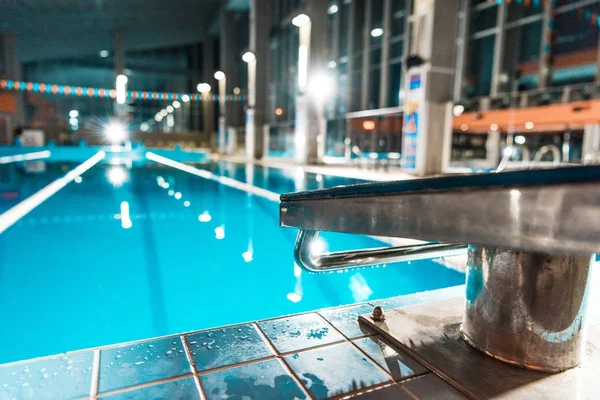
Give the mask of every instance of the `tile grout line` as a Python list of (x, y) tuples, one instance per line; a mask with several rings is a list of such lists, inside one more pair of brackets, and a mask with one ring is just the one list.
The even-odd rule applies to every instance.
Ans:
[(94, 350), (93, 364), (92, 369), (92, 380), (91, 384), (90, 393), (91, 398), (96, 398), (98, 393), (100, 369), (100, 350)]
[(266, 334), (264, 332), (258, 323), (253, 324), (259, 335), (263, 340), (276, 355), (276, 358), (279, 360), (283, 367), (289, 374), (299, 387), (309, 399), (313, 399), (313, 397), (293, 370), (289, 365), (282, 354), (277, 351), (277, 350)]
[(190, 366), (190, 370), (192, 371), (193, 377), (195, 383), (201, 399), (207, 399), (199, 378), (197, 375), (197, 372), (191, 350), (188, 345), (185, 335), (180, 335), (179, 337), (182, 343), (186, 356), (188, 362)]
[(406, 392), (414, 399), (416, 400), (420, 400), (421, 399), (409, 389), (403, 385), (399, 384), (400, 387)]
[(95, 398), (97, 398), (100, 396), (104, 397), (122, 393), (126, 393), (134, 391), (140, 389), (170, 382), (184, 379), (189, 377), (193, 377), (193, 374), (189, 373), (185, 373), (187, 374), (178, 375), (166, 378), (159, 379), (134, 385), (108, 391), (97, 395)]

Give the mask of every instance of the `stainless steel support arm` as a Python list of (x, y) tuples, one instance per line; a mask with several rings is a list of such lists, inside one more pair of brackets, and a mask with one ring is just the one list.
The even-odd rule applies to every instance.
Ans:
[(388, 263), (418, 260), (429, 258), (445, 257), (466, 254), (467, 246), (462, 244), (427, 243), (418, 245), (398, 246), (364, 249), (352, 251), (331, 252), (320, 254), (314, 254), (311, 250), (311, 242), (320, 235), (318, 231), (306, 230), (300, 230), (297, 237), (294, 250), (295, 261), (301, 267), (312, 272), (325, 272), (343, 269), (377, 265)]

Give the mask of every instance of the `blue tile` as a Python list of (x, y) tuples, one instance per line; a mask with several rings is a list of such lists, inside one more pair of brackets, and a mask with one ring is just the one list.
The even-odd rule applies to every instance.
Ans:
[(285, 357), (286, 361), (314, 397), (318, 399), (322, 399), (340, 395), (362, 388), (366, 388), (381, 383), (391, 381), (391, 379), (378, 369), (369, 359), (348, 343), (341, 343), (291, 355)]
[(456, 389), (434, 374), (429, 374), (424, 376), (415, 378), (401, 383), (401, 385), (407, 388), (411, 392), (419, 398), (428, 399), (453, 400), (464, 400), (468, 399)]
[(261, 328), (277, 350), (281, 353), (290, 352), (344, 340), (343, 336), (321, 317), (317, 314), (307, 314), (274, 320), (259, 322)]
[(380, 337), (368, 337), (370, 338), (361, 339), (354, 342), (357, 346), (376, 362), (383, 368), (389, 372), (395, 380), (402, 379), (429, 371), (427, 369), (408, 355), (402, 352), (395, 350), (382, 341)]
[(305, 399), (306, 395), (282, 365), (280, 360), (275, 359), (267, 361), (260, 362), (216, 372), (201, 376), (201, 382), (208, 400), (235, 399), (284, 399), (288, 400), (299, 399)]
[(238, 363), (256, 360), (274, 355), (271, 349), (252, 324), (247, 324), (226, 328), (212, 330), (186, 336), (186, 340), (191, 351), (194, 363), (197, 371), (202, 371), (226, 366)]
[(25, 399), (71, 399), (89, 395), (91, 387), (93, 359), (93, 352), (84, 352), (60, 356), (56, 356), (14, 364), (7, 364), (0, 367), (0, 400)]
[(352, 396), (348, 399), (357, 400), (415, 400), (406, 391), (396, 384), (392, 384), (384, 387), (366, 391)]
[(123, 393), (116, 394), (111, 396), (102, 397), (101, 400), (145, 400), (149, 399), (158, 400), (200, 400), (201, 398), (198, 388), (193, 378), (185, 378), (178, 380), (172, 381), (138, 389)]
[(131, 345), (126, 345), (101, 351), (100, 366), (99, 391), (104, 392), (186, 374), (191, 372), (191, 367), (188, 361), (180, 337), (172, 337)]
[(360, 326), (358, 322), (358, 317), (363, 314), (367, 314), (372, 312), (374, 306), (366, 305), (360, 305), (341, 309), (326, 310), (319, 313), (324, 317), (324, 318), (347, 337), (353, 339), (371, 334), (372, 332), (363, 327)]

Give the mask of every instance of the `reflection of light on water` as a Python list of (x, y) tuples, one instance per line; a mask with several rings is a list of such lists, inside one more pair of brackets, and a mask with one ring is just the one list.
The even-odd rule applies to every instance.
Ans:
[(294, 277), (298, 278), (300, 277), (302, 273), (302, 269), (295, 263), (294, 264)]
[(107, 177), (108, 181), (114, 185), (112, 186), (119, 187), (123, 185), (123, 184), (127, 179), (127, 174), (124, 168), (117, 166), (110, 168), (107, 173)]
[(319, 254), (323, 253), (326, 249), (326, 244), (324, 240), (319, 237), (314, 237), (316, 238), (313, 238), (310, 244), (310, 250), (312, 254)]
[(82, 178), (79, 176), (78, 176), (74, 178), (74, 182), (79, 184), (80, 183), (82, 182)]
[(175, 194), (174, 190), (169, 190), (168, 193), (169, 196), (173, 196)]
[(179, 200), (180, 199), (182, 198), (182, 194), (180, 192), (176, 192), (174, 195), (175, 199)]
[(128, 202), (122, 202), (120, 206), (121, 214), (121, 220), (122, 228), (124, 229), (128, 229), (132, 227), (132, 222), (130, 218), (129, 210), (129, 206)]
[(316, 177), (316, 181), (318, 182), (322, 182), (323, 178), (324, 177), (320, 174), (317, 174)]
[(189, 207), (191, 203), (188, 201), (184, 201), (183, 205), (185, 206), (183, 207)]
[(287, 295), (287, 299), (292, 302), (294, 303), (298, 303), (299, 302), (302, 300), (302, 297), (296, 293), (288, 293)]
[(360, 273), (356, 273), (356, 274), (350, 277), (350, 282), (349, 287), (352, 293), (352, 295), (355, 301), (360, 302), (368, 300), (373, 293), (372, 289), (368, 285), (366, 281)]
[(215, 237), (217, 240), (221, 240), (225, 238), (225, 231), (224, 226), (220, 226), (215, 228)]
[(198, 220), (203, 223), (210, 222), (212, 218), (210, 214), (206, 211), (204, 212), (198, 216)]
[(246, 251), (242, 253), (242, 256), (245, 262), (249, 263), (250, 262), (253, 260), (253, 253), (250, 251)]

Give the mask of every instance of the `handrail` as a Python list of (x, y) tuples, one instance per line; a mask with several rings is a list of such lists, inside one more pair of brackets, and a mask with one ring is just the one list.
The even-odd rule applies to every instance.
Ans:
[(555, 165), (560, 165), (561, 161), (561, 152), (558, 146), (553, 144), (545, 145), (539, 148), (537, 152), (535, 153), (534, 158), (530, 165), (530, 169), (534, 167), (538, 163), (539, 163), (544, 155), (549, 152), (552, 152), (553, 156), (553, 160), (552, 165), (557, 166)]
[(311, 244), (319, 235), (319, 231), (307, 230), (299, 230), (294, 249), (294, 257), (297, 265), (311, 272), (324, 272), (389, 263), (424, 259), (428, 258), (453, 256), (465, 254), (467, 249), (467, 245), (461, 244), (428, 243), (416, 245), (374, 248), (350, 251), (328, 252), (321, 254), (313, 254)]
[(504, 170), (508, 164), (510, 160), (516, 149), (521, 149), (522, 153), (522, 164), (525, 166), (529, 165), (530, 153), (527, 147), (523, 145), (509, 145), (504, 150), (504, 155), (497, 168), (496, 172), (500, 172)]

